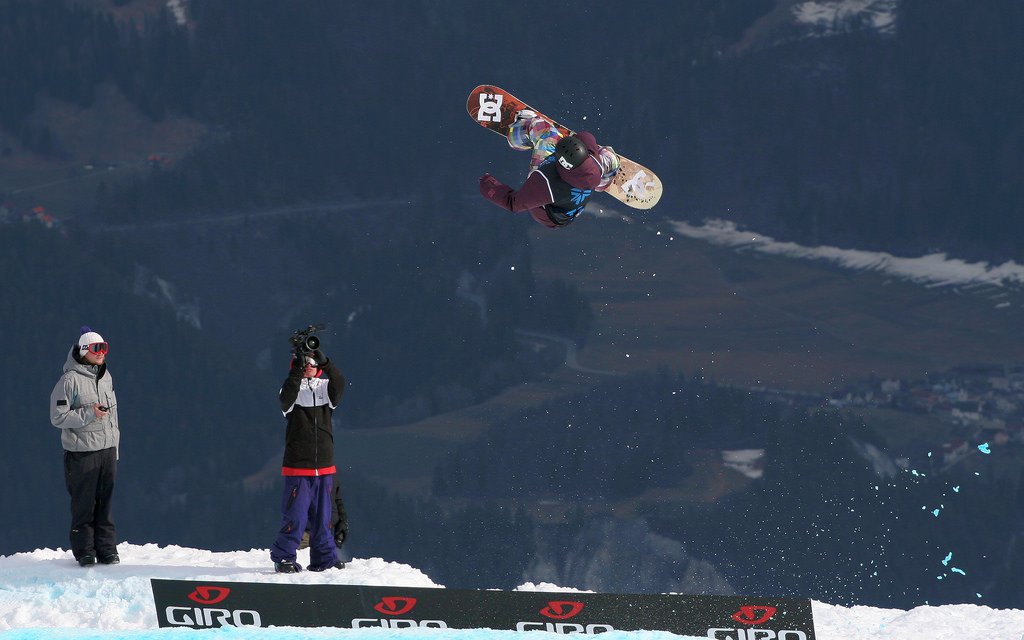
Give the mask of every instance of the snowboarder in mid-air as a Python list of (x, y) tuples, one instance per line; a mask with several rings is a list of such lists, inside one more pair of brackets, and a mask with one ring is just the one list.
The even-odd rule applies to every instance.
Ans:
[(593, 192), (606, 190), (619, 168), (619, 158), (610, 147), (601, 147), (592, 134), (585, 131), (563, 137), (554, 125), (531, 110), (524, 109), (518, 113), (508, 132), (509, 145), (518, 150), (532, 150), (531, 169), (527, 179), (518, 191), (513, 189), (487, 173), (480, 178), (480, 192), (485, 198), (513, 213), (526, 211), (539, 223), (552, 229), (571, 224), (582, 211)]

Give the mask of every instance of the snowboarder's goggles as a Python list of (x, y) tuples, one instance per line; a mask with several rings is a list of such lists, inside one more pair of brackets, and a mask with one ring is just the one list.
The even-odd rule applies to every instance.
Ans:
[(87, 351), (91, 352), (95, 354), (106, 354), (109, 350), (109, 346), (107, 342), (98, 342), (82, 346), (82, 351)]

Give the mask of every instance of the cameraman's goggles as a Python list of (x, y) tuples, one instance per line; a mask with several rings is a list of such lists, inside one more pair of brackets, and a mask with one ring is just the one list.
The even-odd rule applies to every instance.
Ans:
[(84, 353), (85, 350), (98, 355), (101, 354), (106, 354), (109, 350), (109, 346), (107, 342), (99, 342), (81, 346), (81, 349)]

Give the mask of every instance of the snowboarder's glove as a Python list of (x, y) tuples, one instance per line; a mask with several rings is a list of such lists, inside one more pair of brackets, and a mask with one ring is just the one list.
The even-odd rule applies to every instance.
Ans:
[(347, 530), (339, 530), (335, 532), (335, 540), (336, 546), (340, 547), (344, 542), (347, 536)]
[(501, 186), (501, 182), (488, 173), (486, 173), (480, 177), (480, 193), (487, 198), (491, 198), (495, 197), (497, 189)]

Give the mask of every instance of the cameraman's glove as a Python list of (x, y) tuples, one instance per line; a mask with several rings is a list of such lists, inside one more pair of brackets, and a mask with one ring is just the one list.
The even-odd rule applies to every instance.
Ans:
[(316, 361), (318, 367), (321, 368), (327, 364), (328, 364), (329, 360), (321, 350), (317, 349), (311, 354)]

